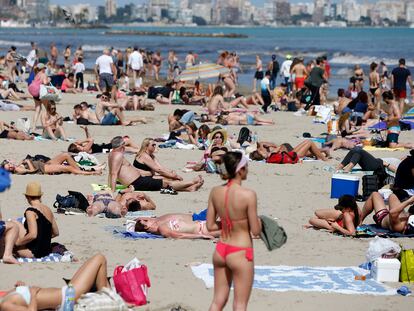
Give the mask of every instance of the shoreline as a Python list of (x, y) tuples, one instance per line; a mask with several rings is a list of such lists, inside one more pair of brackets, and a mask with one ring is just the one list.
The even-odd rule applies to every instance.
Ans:
[(243, 34), (231, 33), (225, 34), (227, 33), (199, 33), (187, 32), (165, 31), (149, 31), (127, 30), (111, 30), (104, 33), (106, 35), (129, 35), (152, 36), (157, 36), (180, 37), (191, 37), (214, 38), (248, 38), (248, 36)]

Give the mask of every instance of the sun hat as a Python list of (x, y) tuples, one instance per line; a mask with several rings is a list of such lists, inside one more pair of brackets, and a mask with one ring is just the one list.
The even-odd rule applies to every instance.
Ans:
[(343, 195), (338, 199), (338, 203), (334, 208), (337, 210), (341, 210), (344, 208), (356, 208), (357, 206), (354, 196), (350, 195)]
[(32, 197), (39, 197), (43, 195), (43, 192), (41, 191), (41, 187), (40, 183), (36, 182), (29, 182), (26, 187), (26, 191), (24, 194), (24, 195)]
[(287, 60), (289, 60), (293, 57), (289, 54), (287, 54), (286, 57)]
[(44, 68), (45, 68), (45, 64), (41, 63), (38, 63), (36, 66), (36, 68), (40, 70)]
[(223, 137), (223, 143), (224, 145), (227, 141), (228, 135), (226, 130), (222, 128), (221, 128), (214, 130), (211, 134), (210, 132), (209, 139), (211, 141), (213, 141), (213, 137), (218, 133), (221, 133)]
[(125, 141), (123, 137), (119, 136), (117, 136), (112, 139), (110, 145), (111, 143), (112, 148), (118, 148), (125, 145)]

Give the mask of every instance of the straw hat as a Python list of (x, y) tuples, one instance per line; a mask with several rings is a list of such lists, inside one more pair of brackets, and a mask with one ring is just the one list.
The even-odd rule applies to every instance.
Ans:
[(39, 197), (43, 195), (43, 193), (41, 190), (41, 185), (37, 182), (29, 182), (26, 187), (26, 191), (24, 194), (24, 195), (32, 197)]
[(224, 145), (227, 141), (228, 135), (226, 130), (222, 128), (216, 130), (211, 133), (210, 132), (209, 140), (212, 141), (213, 141), (213, 137), (216, 135), (214, 134), (221, 133), (223, 137), (223, 143)]

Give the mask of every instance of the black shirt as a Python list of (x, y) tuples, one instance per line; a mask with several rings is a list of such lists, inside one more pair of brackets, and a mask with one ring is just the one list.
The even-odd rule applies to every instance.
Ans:
[(395, 178), (394, 187), (402, 189), (414, 189), (414, 178), (412, 170), (414, 169), (414, 156), (409, 156), (400, 163), (396, 172)]
[(402, 67), (398, 67), (393, 69), (392, 74), (394, 78), (394, 89), (399, 90), (406, 90), (406, 85), (407, 79), (411, 74), (409, 69)]

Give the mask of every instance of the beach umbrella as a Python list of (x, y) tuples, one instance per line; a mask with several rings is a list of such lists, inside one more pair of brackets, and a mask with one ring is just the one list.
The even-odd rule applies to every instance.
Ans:
[(182, 81), (186, 81), (204, 79), (217, 77), (221, 74), (224, 74), (229, 73), (229, 69), (223, 66), (217, 64), (211, 63), (206, 63), (202, 64), (196, 65), (182, 71), (178, 78)]

